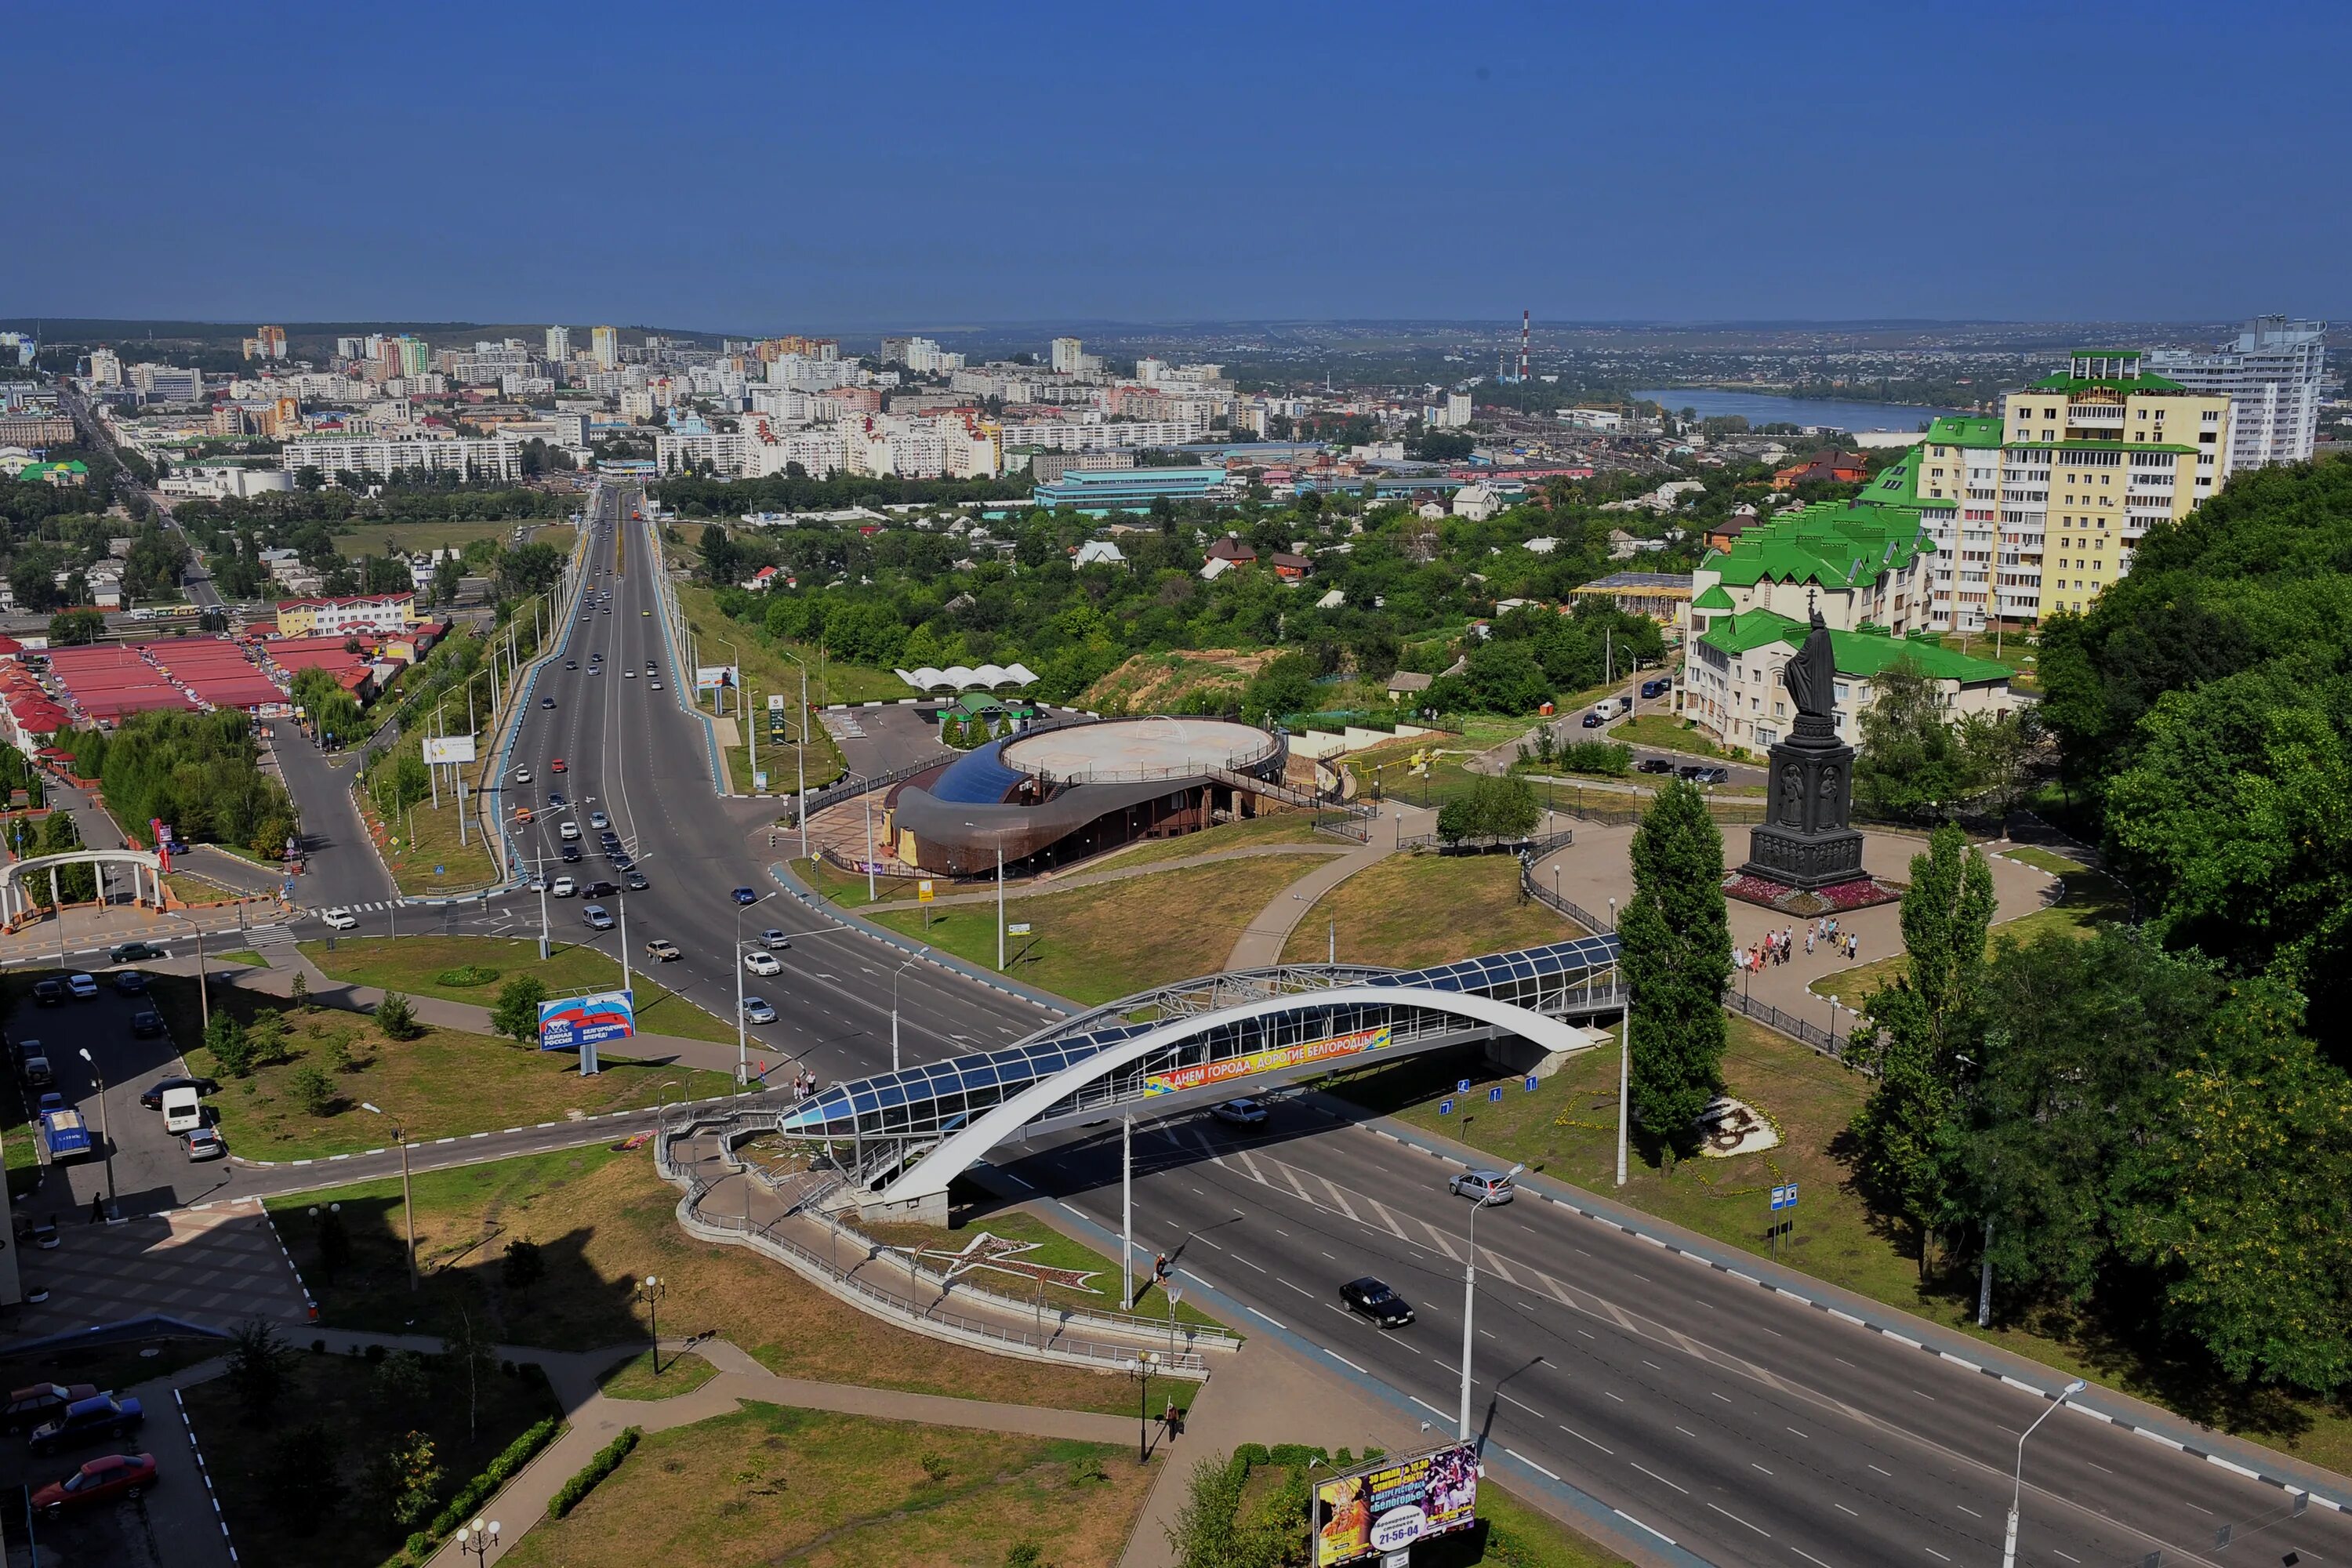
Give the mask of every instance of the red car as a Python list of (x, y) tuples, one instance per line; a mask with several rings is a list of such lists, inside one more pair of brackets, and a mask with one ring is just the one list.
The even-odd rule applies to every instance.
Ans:
[(103, 1499), (120, 1497), (136, 1499), (155, 1483), (158, 1469), (152, 1455), (110, 1455), (85, 1463), (74, 1475), (39, 1489), (31, 1499), (31, 1507), (53, 1518), (72, 1508)]
[(567, 771), (565, 761), (560, 757), (552, 760), (550, 765), (551, 773), (562, 773)]

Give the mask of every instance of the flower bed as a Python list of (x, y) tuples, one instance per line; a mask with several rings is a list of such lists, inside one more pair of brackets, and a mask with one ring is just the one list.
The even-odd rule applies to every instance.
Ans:
[(1723, 886), (1725, 896), (1787, 914), (1810, 917), (1860, 909), (1899, 900), (1903, 893), (1900, 886), (1866, 877), (1812, 890), (1801, 890), (1765, 878), (1742, 873), (1727, 880)]

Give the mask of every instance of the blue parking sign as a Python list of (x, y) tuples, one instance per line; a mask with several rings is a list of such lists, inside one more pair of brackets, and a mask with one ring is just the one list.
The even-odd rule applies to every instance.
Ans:
[(1539, 1079), (1536, 1077), (1528, 1075), (1524, 1081), (1523, 1088), (1526, 1092), (1534, 1092), (1538, 1088)]
[(1454, 1104), (1451, 1098), (1440, 1101), (1438, 1108), (1439, 1114), (1443, 1116), (1451, 1115)]
[(1457, 1081), (1455, 1092), (1459, 1094), (1466, 1094), (1471, 1087), (1471, 1081), (1465, 1078)]
[(1488, 1098), (1490, 1102), (1500, 1102), (1503, 1098), (1504, 1090), (1500, 1085), (1495, 1085), (1490, 1089)]

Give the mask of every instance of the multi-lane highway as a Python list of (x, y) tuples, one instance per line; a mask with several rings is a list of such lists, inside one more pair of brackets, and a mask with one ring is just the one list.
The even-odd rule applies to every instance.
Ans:
[[(2015, 1440), (2063, 1379), (2042, 1372), (2012, 1383), (1990, 1377), (1531, 1195), (1480, 1217), (1474, 1411), (1490, 1453), (1579, 1489), (1623, 1514), (1629, 1542), (1658, 1546), (1652, 1531), (1711, 1563), (1851, 1568), (1890, 1563), (1988, 1563), (1999, 1559)], [(722, 1016), (733, 1016), (738, 937), (773, 924), (793, 933), (782, 974), (745, 984), (777, 1006), (780, 1021), (751, 1032), (755, 1061), (808, 1065), (827, 1080), (888, 1067), (893, 977), (908, 1060), (1004, 1044), (1051, 1016), (1030, 1002), (971, 983), (775, 896), (746, 910), (730, 898), (737, 885), (772, 893), (768, 805), (714, 797), (703, 726), (680, 706), (681, 676), (662, 629), (644, 529), (626, 522), (632, 496), (611, 493), (590, 520), (593, 592), (531, 695), (500, 805), (535, 811), (518, 839), (552, 875), (610, 879), (585, 813), (605, 811), (651, 884), (627, 899), (629, 941), (669, 938), (687, 953), (660, 974)], [(1243, 1136), (1198, 1117), (1145, 1128), (1138, 1134), (1138, 1242), (1237, 1308), (1244, 1328), (1286, 1335), (1447, 1431), (1457, 1408), (1466, 1204), (1445, 1194), (1441, 1162), (1299, 1101), (1280, 1102), (1270, 1126)], [(2352, 1563), (2352, 1521), (2318, 1506), (2292, 1520), (2277, 1488), (2068, 1410), (2044, 1426), (2029, 1459), (2021, 1562), (2104, 1565), (2262, 1560)], [(1118, 1226), (1117, 1141), (1083, 1133), (1003, 1155), (1008, 1173), (1104, 1231)], [(1386, 1334), (1338, 1309), (1337, 1286), (1371, 1272), (1414, 1300), (1419, 1321)], [(537, 929), (537, 900), (521, 897), (464, 918), (520, 934)], [(618, 952), (619, 933), (588, 933), (574, 898), (549, 903), (559, 934)], [(583, 862), (562, 866), (551, 789), (583, 820)], [(2215, 1531), (2226, 1524), (2237, 1544), (2217, 1554)], [(254, 1175), (274, 1187), (300, 1177), (279, 1171)]]

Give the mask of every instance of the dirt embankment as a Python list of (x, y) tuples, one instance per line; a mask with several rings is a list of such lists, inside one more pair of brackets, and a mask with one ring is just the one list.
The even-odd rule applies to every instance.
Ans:
[(1218, 709), (1237, 710), (1244, 687), (1274, 655), (1275, 651), (1199, 650), (1135, 655), (1087, 688), (1072, 705), (1097, 712), (1134, 714), (1173, 711), (1202, 694), (1216, 694)]

